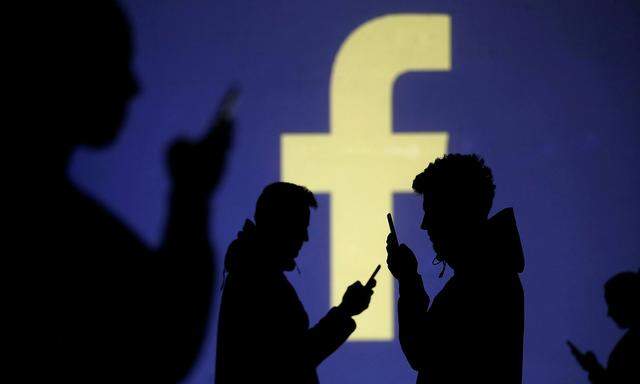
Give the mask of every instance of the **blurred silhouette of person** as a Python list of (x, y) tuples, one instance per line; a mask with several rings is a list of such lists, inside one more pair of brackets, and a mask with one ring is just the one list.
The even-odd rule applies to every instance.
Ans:
[(31, 363), (38, 368), (24, 373), (28, 376), (41, 376), (49, 381), (76, 382), (175, 382), (186, 375), (199, 351), (207, 323), (213, 280), (213, 257), (209, 240), (209, 200), (223, 173), (231, 136), (232, 121), (224, 107), (203, 139), (192, 141), (181, 140), (171, 147), (168, 164), (172, 183), (168, 218), (161, 246), (153, 250), (106, 208), (76, 186), (68, 176), (70, 158), (78, 147), (105, 148), (113, 142), (122, 128), (128, 105), (140, 89), (131, 68), (132, 48), (130, 28), (124, 13), (113, 0), (44, 2), (38, 11), (43, 23), (39, 53), (45, 61), (37, 75), (46, 80), (35, 94), (35, 110), (25, 121), (33, 120), (39, 136), (24, 148), (33, 155), (28, 176), (32, 180), (31, 225), (26, 235), (24, 263), (29, 279), (25, 284), (32, 316), (24, 343), (36, 354)]
[(294, 289), (283, 272), (296, 269), (296, 258), (304, 242), (308, 241), (308, 228), (310, 217), (310, 207), (316, 207), (317, 203), (313, 193), (301, 186), (282, 182), (276, 182), (267, 186), (258, 199), (254, 216), (255, 223), (247, 219), (243, 228), (228, 249), (225, 261), (226, 276), (219, 315), (216, 372), (216, 384), (239, 383), (318, 383), (316, 367), (342, 344), (355, 329), (356, 325), (352, 317), (364, 311), (369, 305), (375, 280), (369, 285), (362, 285), (359, 281), (349, 286), (340, 305), (332, 308), (314, 327), (310, 328), (307, 314)]
[(398, 317), (399, 321), (399, 337), (402, 349), (412, 368), (418, 372), (417, 383), (521, 383), (524, 322), (523, 291), (518, 274), (524, 269), (524, 258), (512, 208), (505, 209), (488, 219), (494, 195), (495, 187), (491, 171), (477, 155), (450, 154), (436, 160), (413, 180), (413, 189), (423, 196), (424, 217), (420, 228), (426, 231), (433, 245), (437, 261), (443, 263), (442, 277), (445, 265), (451, 266), (454, 274), (431, 303), (417, 269), (417, 260), (413, 252), (404, 244), (399, 245), (392, 233), (387, 238), (387, 265), (399, 284)]
[(627, 331), (610, 354), (606, 368), (599, 363), (594, 353), (590, 351), (583, 353), (572, 343), (567, 341), (572, 353), (582, 368), (588, 372), (590, 381), (594, 384), (607, 384), (640, 383), (640, 377), (640, 332), (640, 272), (622, 272), (612, 277), (605, 285), (605, 298), (608, 308), (608, 314), (618, 327)]

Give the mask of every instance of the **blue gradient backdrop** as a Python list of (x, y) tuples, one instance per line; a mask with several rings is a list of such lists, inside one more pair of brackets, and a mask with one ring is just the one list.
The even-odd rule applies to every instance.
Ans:
[[(453, 30), (453, 70), (446, 73), (419, 73), (402, 76), (394, 91), (394, 128), (398, 131), (447, 130), (450, 134), (449, 152), (478, 152), (493, 169), (498, 188), (493, 211), (514, 205), (524, 245), (527, 265), (522, 277), (526, 296), (524, 383), (560, 383), (587, 382), (563, 343), (569, 337), (586, 350), (592, 348), (603, 362), (621, 333), (607, 317), (602, 285), (613, 273), (640, 267), (640, 173), (637, 166), (640, 160), (640, 4), (636, 1), (426, 1), (408, 0), (246, 1), (165, 1), (131, 0), (122, 3), (132, 22), (135, 36), (135, 68), (143, 91), (132, 104), (124, 132), (113, 146), (101, 152), (80, 151), (75, 155), (71, 173), (76, 182), (101, 201), (151, 245), (159, 244), (165, 219), (169, 182), (164, 159), (165, 147), (178, 135), (200, 136), (223, 91), (234, 80), (244, 89), (237, 111), (237, 135), (225, 179), (214, 200), (211, 236), (219, 261), (245, 218), (250, 216), (261, 187), (279, 178), (279, 135), (284, 132), (322, 132), (328, 130), (328, 87), (333, 58), (345, 37), (363, 22), (384, 14), (406, 12), (451, 14)], [(346, 344), (318, 369), (324, 383), (408, 383), (416, 380), (396, 341)], [(313, 322), (318, 320), (329, 307), (328, 266), (328, 195), (321, 195), (319, 208), (312, 216), (310, 239), (299, 260), (302, 273), (290, 275)], [(431, 266), (432, 250), (419, 226), (421, 204), (415, 195), (395, 195), (397, 233), (418, 253), (428, 292), (435, 294), (447, 278), (437, 279), (438, 268)], [(218, 296), (200, 358), (186, 383), (209, 383), (213, 381)], [(380, 244), (380, 259), (384, 257), (384, 239), (370, 239)]]

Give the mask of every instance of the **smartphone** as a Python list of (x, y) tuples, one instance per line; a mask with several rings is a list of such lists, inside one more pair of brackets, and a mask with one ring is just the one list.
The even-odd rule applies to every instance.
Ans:
[(379, 264), (374, 271), (370, 277), (365, 285), (365, 287), (371, 288), (372, 284), (373, 286), (373, 281), (375, 277), (381, 268), (381, 265)]
[(205, 138), (205, 142), (218, 141), (228, 147), (231, 140), (232, 132), (232, 124), (219, 124), (222, 122), (230, 122), (233, 118), (233, 113), (240, 91), (238, 86), (232, 85), (227, 89), (220, 102), (214, 118), (210, 123), (209, 130)]
[(574, 356), (581, 367), (586, 370), (589, 371), (591, 367), (590, 363), (587, 358), (587, 354), (579, 350), (571, 341), (567, 340), (566, 342), (570, 349), (573, 356)]
[(576, 352), (580, 353), (579, 349), (569, 340), (566, 341), (567, 344), (570, 348), (572, 352)]
[(397, 247), (399, 246), (399, 242), (398, 239), (393, 220), (391, 213), (387, 213), (387, 219), (390, 231), (390, 232), (393, 236), (393, 238), (394, 246)]
[(580, 356), (585, 355), (569, 340), (566, 341), (566, 342), (569, 347), (571, 351), (574, 356)]
[(236, 105), (237, 100), (240, 93), (240, 88), (236, 85), (231, 85), (226, 91), (218, 107), (217, 117), (220, 118), (231, 119), (233, 116), (234, 108)]

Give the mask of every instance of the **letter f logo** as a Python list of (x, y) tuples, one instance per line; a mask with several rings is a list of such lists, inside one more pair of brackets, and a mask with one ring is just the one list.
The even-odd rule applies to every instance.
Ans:
[[(450, 19), (448, 15), (417, 14), (393, 14), (370, 20), (352, 32), (342, 45), (334, 61), (331, 82), (330, 117), (331, 129), (328, 134), (283, 134), (281, 138), (281, 179), (304, 185), (316, 192), (330, 194), (330, 238), (331, 304), (337, 306), (346, 287), (355, 280), (365, 279), (377, 264), (383, 264), (386, 256), (384, 245), (387, 232), (385, 214), (392, 211), (393, 193), (409, 192), (413, 177), (423, 169), (427, 163), (446, 153), (448, 136), (445, 132), (393, 133), (392, 120), (392, 102), (393, 86), (399, 75), (414, 71), (449, 71), (451, 67), (451, 50)], [(352, 340), (393, 340), (394, 323), (393, 283), (389, 272), (385, 270), (378, 275), (378, 286), (369, 309), (359, 316), (357, 331), (352, 336)]]

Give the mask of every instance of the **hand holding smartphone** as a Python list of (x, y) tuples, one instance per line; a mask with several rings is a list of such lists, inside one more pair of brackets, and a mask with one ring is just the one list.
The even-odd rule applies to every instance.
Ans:
[(387, 213), (387, 220), (389, 225), (390, 233), (387, 237), (386, 243), (387, 259), (387, 266), (394, 277), (399, 280), (406, 276), (412, 276), (417, 274), (417, 260), (413, 252), (404, 244), (400, 245), (398, 240), (397, 235), (391, 214)]
[(569, 340), (565, 341), (569, 347), (572, 354), (580, 362), (584, 362), (584, 360), (588, 354), (588, 352), (583, 352), (573, 343)]
[(569, 347), (572, 354), (576, 359), (579, 364), (585, 371), (590, 372), (596, 372), (600, 368), (595, 355), (591, 352), (583, 352), (576, 347), (570, 340), (565, 341)]

